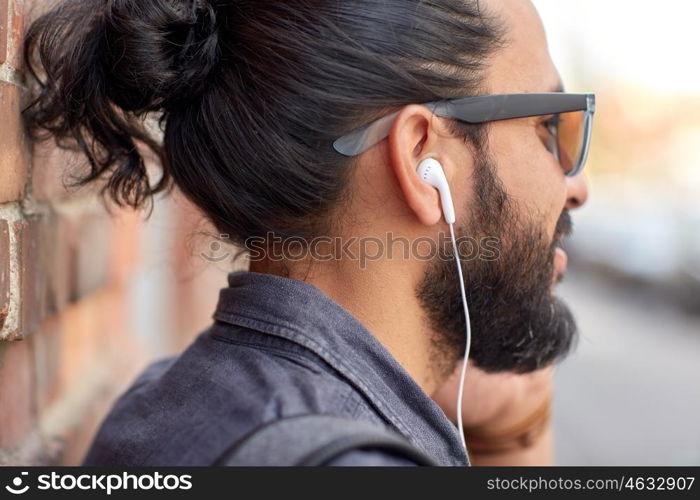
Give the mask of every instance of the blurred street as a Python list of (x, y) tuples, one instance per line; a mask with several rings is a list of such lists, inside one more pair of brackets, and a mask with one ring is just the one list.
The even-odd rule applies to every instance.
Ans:
[(578, 319), (580, 340), (574, 353), (557, 367), (554, 410), (557, 465), (700, 465), (700, 316), (688, 316), (658, 297), (646, 296), (627, 285), (619, 285), (583, 270), (569, 272), (559, 287), (559, 294), (569, 305)]
[[(534, 0), (546, 27), (550, 52), (569, 92), (596, 92), (596, 111), (591, 149), (585, 172), (590, 185), (588, 203), (574, 214), (574, 235), (567, 243), (567, 252), (578, 268), (570, 270), (558, 290), (578, 319), (581, 338), (575, 352), (557, 368), (554, 411), (557, 463), (563, 465), (700, 465), (700, 199), (697, 195), (700, 185), (700, 65), (686, 63), (686, 52), (677, 48), (698, 46), (698, 35), (695, 25), (700, 9), (700, 3), (669, 0), (661, 10), (652, 0), (567, 2), (556, 0)], [(661, 27), (660, 36), (648, 37), (650, 25)], [(620, 36), (620, 27), (625, 26), (625, 36)]]

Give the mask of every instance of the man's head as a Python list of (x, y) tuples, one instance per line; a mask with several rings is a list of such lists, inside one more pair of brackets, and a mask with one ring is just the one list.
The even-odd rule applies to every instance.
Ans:
[[(96, 8), (92, 0), (66, 0), (31, 25), (26, 38), (26, 65), (41, 93), (25, 113), (30, 131), (48, 130), (60, 140), (75, 140), (90, 159), (90, 171), (76, 176), (79, 185), (105, 178), (104, 191), (118, 203), (139, 206), (174, 183), (203, 213), (221, 234), (242, 245), (253, 237), (365, 236), (395, 234), (415, 241), (445, 232), (437, 193), (416, 176), (418, 162), (432, 156), (443, 164), (455, 201), (459, 234), (499, 236), (501, 257), (493, 263), (465, 262), (475, 322), (474, 354), (484, 367), (530, 369), (565, 349), (571, 330), (563, 308), (544, 291), (544, 283), (564, 271), (565, 254), (552, 251), (557, 223), (565, 208), (574, 208), (586, 200), (584, 181), (566, 177), (545, 144), (547, 131), (540, 117), (469, 126), (435, 116), (421, 103), (473, 95), (552, 91), (561, 83), (549, 56), (541, 23), (529, 0), (354, 0), (334, 1), (114, 0)], [(407, 316), (422, 312), (446, 363), (454, 359), (461, 326), (454, 306), (455, 276), (435, 262), (382, 259), (363, 271), (342, 262), (287, 263), (290, 276), (306, 279), (310, 264), (340, 299), (391, 283), (392, 289), (368, 303), (379, 316), (392, 305), (389, 296), (400, 296)], [(332, 148), (333, 140), (386, 114), (399, 111), (388, 138), (355, 159), (342, 156)], [(163, 160), (163, 177), (153, 186), (137, 145), (151, 147)], [(165, 144), (162, 149), (139, 119), (151, 112), (161, 113)], [(557, 327), (546, 335), (541, 332), (546, 305), (554, 307)], [(260, 267), (277, 273), (279, 265)], [(367, 325), (378, 332), (384, 323)]]

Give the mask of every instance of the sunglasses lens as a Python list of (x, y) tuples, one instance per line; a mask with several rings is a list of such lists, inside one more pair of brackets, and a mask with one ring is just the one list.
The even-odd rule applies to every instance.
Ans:
[(573, 112), (561, 113), (557, 129), (557, 142), (558, 156), (562, 167), (567, 174), (573, 173), (578, 166), (584, 146), (585, 136), (585, 129), (586, 115), (585, 111), (575, 111)]

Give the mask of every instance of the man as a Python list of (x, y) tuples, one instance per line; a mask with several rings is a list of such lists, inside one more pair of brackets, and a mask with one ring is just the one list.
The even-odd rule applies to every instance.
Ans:
[[(231, 273), (228, 288), (223, 289), (213, 323), (181, 356), (155, 364), (117, 402), (86, 458), (86, 464), (180, 465), (212, 463), (229, 445), (266, 421), (296, 413), (330, 412), (393, 427), (445, 465), (462, 465), (467, 462), (455, 429), (442, 411), (454, 419), (459, 364), (464, 348), (464, 325), (457, 278), (449, 247), (438, 247), (440, 255), (430, 259), (380, 256), (363, 262), (345, 256), (338, 259), (274, 259), (264, 253), (254, 255), (250, 273)], [(439, 241), (447, 232), (438, 192), (418, 178), (415, 167), (426, 158), (436, 158), (442, 165), (455, 202), (458, 235), (470, 237), (479, 244), (495, 237), (497, 258), (463, 258), (473, 333), (471, 358), (462, 412), (467, 429), (479, 429), (486, 435), (521, 423), (546, 402), (551, 392), (552, 363), (569, 352), (575, 337), (575, 323), (565, 307), (550, 291), (566, 270), (566, 255), (556, 244), (571, 229), (567, 212), (586, 202), (587, 190), (583, 174), (567, 178), (560, 162), (547, 147), (551, 132), (548, 117), (536, 116), (490, 122), (482, 147), (473, 148), (451, 132), (449, 119), (435, 116), (425, 105), (413, 104), (400, 109), (386, 138), (358, 156), (349, 195), (333, 236), (341, 241), (386, 241), (389, 233), (411, 241)], [(494, 95), (561, 91), (562, 84), (548, 52), (544, 29), (533, 5), (527, 0), (491, 0), (481, 5), (503, 22), (505, 43), (494, 52), (483, 75), (483, 94)], [(491, 455), (472, 454), (472, 463), (551, 463), (551, 430), (544, 429), (525, 448), (510, 447)], [(368, 449), (353, 451), (334, 461), (335, 465), (405, 465), (411, 462), (387, 452)]]

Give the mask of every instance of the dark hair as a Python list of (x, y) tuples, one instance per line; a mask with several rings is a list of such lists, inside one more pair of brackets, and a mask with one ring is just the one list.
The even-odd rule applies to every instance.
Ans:
[[(273, 232), (279, 235), (309, 237), (325, 229), (326, 217), (347, 193), (348, 176), (354, 161), (333, 151), (331, 141), (402, 105), (478, 93), (486, 60), (501, 41), (497, 22), (483, 14), (475, 0), (67, 0), (36, 20), (27, 31), (24, 58), (38, 95), (24, 111), (27, 127), (35, 139), (51, 133), (62, 146), (76, 145), (86, 154), (91, 169), (76, 181), (79, 186), (104, 177), (103, 194), (109, 194), (118, 205), (138, 207), (174, 183), (213, 223), (217, 229), (238, 242)], [(142, 155), (143, 144), (161, 158), (162, 177), (152, 185)], [(147, 127), (149, 117), (158, 117), (164, 135), (162, 146)]]

